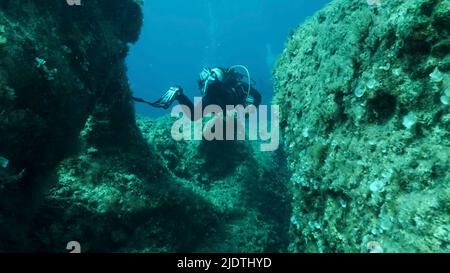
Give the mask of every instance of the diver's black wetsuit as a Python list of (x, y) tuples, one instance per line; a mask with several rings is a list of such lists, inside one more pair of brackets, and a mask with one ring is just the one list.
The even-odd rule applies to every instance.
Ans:
[[(202, 107), (201, 111), (203, 112), (204, 108), (210, 105), (216, 105), (220, 107), (224, 111), (226, 110), (226, 106), (229, 105), (234, 106), (241, 105), (245, 106), (247, 97), (248, 89), (248, 84), (241, 82), (234, 84), (234, 86), (230, 86), (225, 83), (220, 82), (216, 82), (209, 85), (206, 93), (202, 98)], [(176, 98), (180, 105), (184, 105), (188, 107), (191, 114), (190, 118), (193, 120), (195, 119), (194, 115), (195, 107), (192, 101), (185, 95), (182, 93)], [(251, 87), (249, 95), (253, 100), (252, 104), (258, 107), (261, 103), (261, 96), (259, 92), (255, 89)]]
[[(246, 106), (251, 105), (258, 107), (261, 103), (261, 94), (248, 83), (243, 81), (244, 76), (231, 69), (226, 70), (222, 68), (214, 68), (212, 69), (204, 69), (200, 75), (200, 80), (198, 81), (199, 87), (202, 91), (202, 103), (195, 106), (192, 102), (183, 92), (182, 88), (178, 86), (173, 86), (158, 100), (154, 102), (149, 102), (143, 99), (133, 97), (134, 101), (147, 104), (151, 106), (167, 109), (175, 99), (182, 105), (186, 106), (190, 111), (186, 115), (190, 115), (190, 119), (193, 120), (200, 118), (195, 116), (195, 113), (199, 112), (203, 113), (204, 109), (210, 105), (215, 105), (221, 108), (222, 111), (226, 111), (226, 106), (230, 105), (234, 107), (238, 105)], [(251, 82), (250, 74), (248, 73), (247, 79)]]

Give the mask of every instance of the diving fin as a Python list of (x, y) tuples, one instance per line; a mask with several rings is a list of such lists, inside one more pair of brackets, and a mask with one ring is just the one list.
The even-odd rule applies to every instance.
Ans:
[(133, 97), (133, 100), (139, 102), (148, 104), (154, 107), (159, 108), (168, 109), (173, 102), (182, 92), (182, 88), (175, 86), (176, 87), (171, 87), (161, 98), (154, 102), (149, 102), (142, 99)]

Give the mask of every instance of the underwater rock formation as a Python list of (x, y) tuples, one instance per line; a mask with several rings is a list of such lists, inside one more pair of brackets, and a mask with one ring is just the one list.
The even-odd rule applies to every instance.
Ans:
[(445, 0), (373, 1), (334, 0), (324, 9), (308, 20), (292, 34), (274, 72), (276, 80), (276, 103), (280, 105), (282, 126), (286, 140), (289, 165), (293, 172), (290, 187), (294, 196), (290, 235), (291, 239), (290, 252), (448, 252), (450, 248), (450, 115), (446, 91), (450, 86), (450, 2)]
[(282, 153), (264, 154), (257, 152), (249, 143), (227, 142), (176, 142), (171, 137), (170, 131), (173, 121), (169, 117), (156, 120), (139, 119), (136, 123), (124, 62), (129, 44), (137, 40), (142, 22), (141, 1), (121, 0), (98, 0), (84, 1), (81, 7), (67, 5), (66, 1), (17, 1), (1, 0), (0, 6), (0, 172), (0, 251), (39, 251), (66, 252), (66, 244), (71, 241), (80, 241), (82, 252), (279, 252), (287, 250), (290, 207), (290, 198), (287, 192), (288, 173)]
[(207, 224), (212, 218), (217, 220), (216, 224), (200, 244), (194, 244), (190, 247), (196, 251), (205, 252), (287, 252), (291, 196), (288, 192), (287, 184), (289, 177), (284, 152), (281, 148), (274, 153), (260, 152), (260, 142), (228, 141), (174, 141), (170, 135), (171, 126), (175, 119), (167, 117), (156, 120), (138, 118), (138, 125), (149, 144), (151, 143), (168, 173), (173, 176), (176, 187), (189, 189), (196, 197), (205, 201), (213, 212), (206, 216), (202, 210), (192, 212), (194, 218), (205, 217)]
[[(78, 240), (86, 252), (279, 252), (287, 250), (290, 207), (290, 200), (287, 190), (288, 173), (282, 154), (260, 153), (246, 142), (186, 142), (173, 140), (170, 132), (174, 119), (166, 117), (155, 120), (140, 117), (137, 124), (148, 143), (147, 150), (152, 151), (153, 158), (143, 158), (135, 153), (104, 153), (95, 146), (88, 145), (77, 155), (64, 160), (58, 169), (58, 180), (46, 194), (35, 221), (32, 236), (36, 249), (60, 252), (65, 248), (61, 243)], [(83, 139), (91, 139), (87, 135), (95, 133), (82, 131)], [(159, 166), (156, 172), (149, 165)]]

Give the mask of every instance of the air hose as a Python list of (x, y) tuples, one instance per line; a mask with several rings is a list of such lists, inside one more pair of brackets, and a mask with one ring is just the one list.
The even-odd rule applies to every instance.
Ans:
[(250, 94), (251, 88), (251, 76), (248, 68), (244, 65), (234, 65), (228, 69), (228, 72), (235, 68), (241, 68), (245, 70), (247, 74), (248, 82), (248, 88), (246, 100), (247, 103)]

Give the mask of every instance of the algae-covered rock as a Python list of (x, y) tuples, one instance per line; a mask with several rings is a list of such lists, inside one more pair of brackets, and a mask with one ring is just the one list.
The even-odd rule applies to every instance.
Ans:
[(287, 250), (290, 207), (290, 199), (287, 190), (288, 173), (285, 164), (277, 158), (283, 154), (262, 153), (253, 148), (249, 143), (230, 142), (174, 141), (171, 136), (171, 127), (174, 121), (169, 116), (157, 120), (138, 118), (138, 125), (148, 144), (146, 148), (152, 156), (139, 155), (135, 152), (115, 154), (107, 153), (90, 145), (88, 135), (96, 133), (87, 128), (82, 133), (83, 143), (87, 144), (81, 153), (63, 161), (58, 170), (58, 180), (47, 193), (34, 223), (33, 242), (39, 242), (34, 249), (60, 252), (65, 250), (65, 243), (75, 240), (81, 243), (84, 252), (281, 252)]
[(379, 6), (364, 0), (335, 0), (296, 30), (290, 38), (274, 72), (277, 92), (275, 102), (279, 104), (290, 166), (293, 173), (290, 184), (294, 195), (290, 250), (304, 252), (369, 252), (377, 245), (377, 251), (394, 252), (450, 252), (450, 134), (450, 116), (448, 104), (442, 103), (445, 91), (450, 85), (450, 53), (448, 45), (449, 33), (448, 22), (450, 7), (448, 0), (379, 1)]
[(0, 249), (22, 249), (28, 242), (12, 243), (23, 239), (32, 227), (30, 223), (42, 199), (42, 194), (55, 180), (55, 169), (61, 160), (73, 153), (79, 148), (78, 137), (89, 116), (93, 115), (105, 130), (97, 133), (99, 141), (106, 144), (115, 141), (115, 147), (139, 147), (144, 143), (139, 141), (125, 70), (124, 60), (128, 50), (128, 43), (136, 41), (142, 22), (141, 6), (130, 0), (99, 0), (85, 1), (82, 6), (70, 6), (64, 1), (23, 1), (1, 0), (0, 8), (0, 154), (9, 161), (8, 167), (0, 169), (0, 222), (5, 228), (1, 232)]

